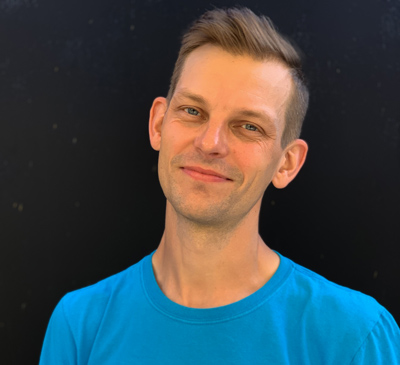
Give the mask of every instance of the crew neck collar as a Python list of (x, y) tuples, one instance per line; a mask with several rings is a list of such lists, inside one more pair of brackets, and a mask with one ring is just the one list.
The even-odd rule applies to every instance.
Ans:
[(155, 251), (143, 259), (141, 267), (141, 275), (144, 292), (152, 305), (160, 312), (167, 316), (181, 321), (202, 324), (221, 322), (233, 319), (247, 314), (255, 310), (269, 299), (288, 278), (293, 269), (293, 265), (291, 265), (291, 261), (278, 253), (280, 259), (280, 263), (277, 270), (268, 282), (254, 293), (236, 302), (223, 306), (203, 309), (187, 307), (174, 302), (167, 297), (161, 290), (155, 278), (152, 262), (152, 257)]

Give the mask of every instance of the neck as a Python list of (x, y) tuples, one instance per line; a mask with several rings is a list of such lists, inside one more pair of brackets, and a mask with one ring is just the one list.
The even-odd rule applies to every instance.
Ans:
[(165, 231), (160, 244), (153, 257), (153, 266), (157, 282), (164, 293), (167, 297), (177, 303), (188, 307), (201, 308), (210, 308), (229, 304), (242, 299), (258, 290), (271, 278), (279, 265), (279, 256), (267, 247), (258, 233), (258, 219), (260, 203), (245, 217), (235, 224), (203, 225), (196, 224), (178, 214), (167, 201)]

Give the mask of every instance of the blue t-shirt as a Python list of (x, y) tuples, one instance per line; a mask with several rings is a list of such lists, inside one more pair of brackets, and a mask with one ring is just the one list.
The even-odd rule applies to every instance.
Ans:
[(95, 365), (144, 364), (291, 364), (382, 364), (387, 365), (400, 364), (400, 330), (392, 316), (372, 298), (361, 293), (335, 284), (280, 255), (280, 265), (273, 277), (261, 288), (251, 295), (237, 302), (225, 306), (206, 309), (197, 309), (181, 306), (166, 297), (156, 283), (150, 255), (133, 266), (96, 284), (67, 294), (56, 307), (50, 320), (43, 346), (40, 364), (91, 364)]

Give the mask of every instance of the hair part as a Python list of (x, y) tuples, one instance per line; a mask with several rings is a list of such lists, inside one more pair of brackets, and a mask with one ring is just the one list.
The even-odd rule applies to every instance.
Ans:
[(309, 94), (301, 68), (301, 59), (300, 52), (285, 37), (278, 33), (270, 19), (264, 16), (257, 16), (249, 8), (229, 8), (227, 9), (214, 9), (205, 13), (191, 25), (189, 29), (183, 36), (180, 50), (173, 72), (167, 97), (168, 102), (171, 100), (181, 75), (185, 61), (189, 54), (202, 45), (211, 44), (219, 47), (233, 55), (244, 56), (249, 56), (255, 60), (262, 61), (276, 60), (282, 62), (289, 70), (292, 77), (293, 85), (285, 114), (285, 126), (281, 141), (282, 149), (292, 141), (299, 138), (303, 122), (308, 108)]

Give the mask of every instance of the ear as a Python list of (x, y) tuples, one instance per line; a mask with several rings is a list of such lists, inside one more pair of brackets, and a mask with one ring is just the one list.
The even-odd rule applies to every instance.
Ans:
[(300, 139), (296, 139), (287, 146), (283, 152), (283, 156), (280, 162), (279, 167), (272, 180), (274, 186), (279, 189), (285, 188), (296, 176), (300, 170), (303, 165), (305, 161), (308, 149), (308, 145), (305, 141)]
[(153, 102), (152, 106), (150, 110), (149, 121), (149, 130), (150, 144), (154, 150), (159, 151), (161, 144), (161, 133), (163, 120), (167, 109), (168, 103), (165, 97), (157, 97)]

